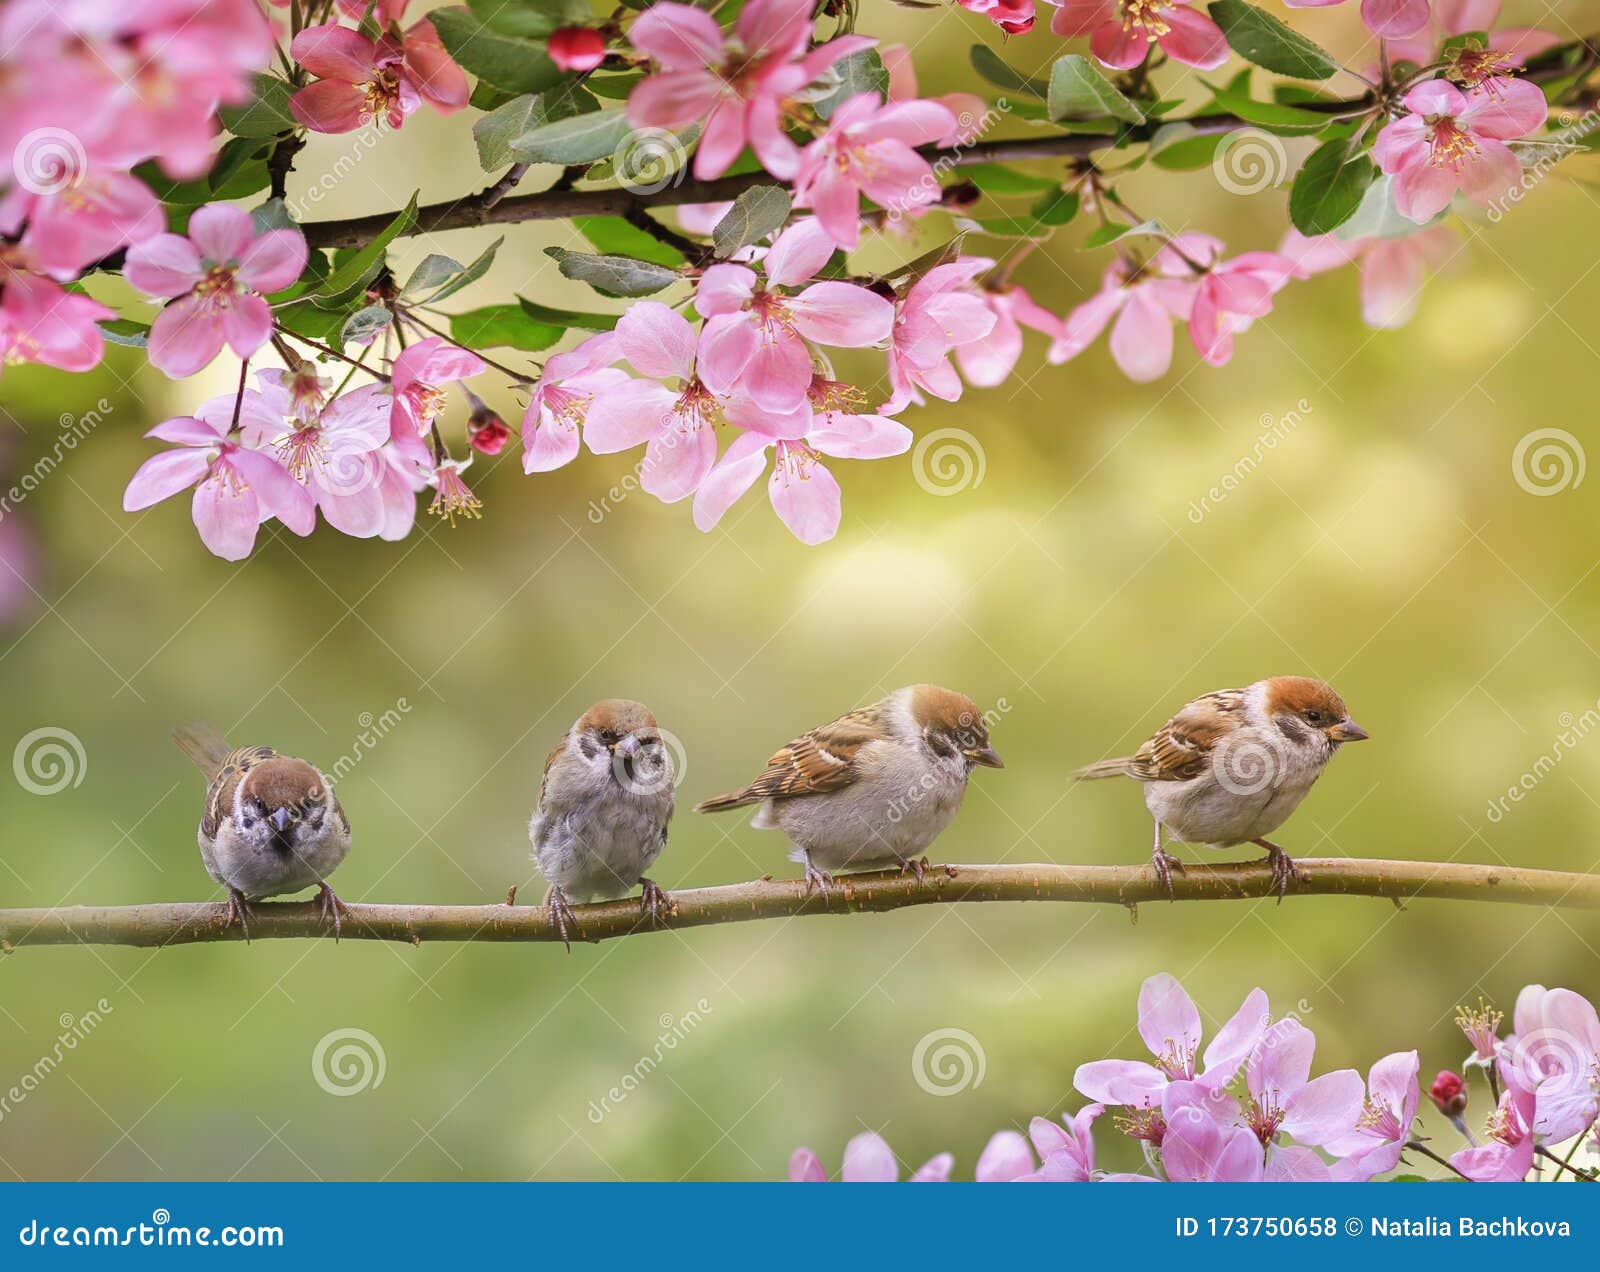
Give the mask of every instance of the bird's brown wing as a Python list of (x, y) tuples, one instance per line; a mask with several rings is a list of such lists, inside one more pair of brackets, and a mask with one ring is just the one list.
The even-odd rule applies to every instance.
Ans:
[(861, 776), (857, 761), (863, 749), (871, 743), (887, 739), (882, 704), (873, 704), (850, 712), (789, 742), (770, 757), (762, 773), (744, 788), (703, 801), (695, 811), (718, 811), (773, 799), (835, 791), (848, 785)]
[(265, 761), (278, 758), (278, 752), (268, 747), (237, 748), (224, 757), (218, 770), (208, 786), (204, 812), (200, 829), (206, 839), (214, 839), (223, 820), (232, 814), (236, 788), (250, 770)]
[(1197, 776), (1210, 761), (1212, 749), (1219, 738), (1238, 727), (1244, 708), (1243, 690), (1231, 689), (1205, 694), (1189, 703), (1169, 720), (1131, 756), (1127, 772), (1142, 781), (1181, 781)]

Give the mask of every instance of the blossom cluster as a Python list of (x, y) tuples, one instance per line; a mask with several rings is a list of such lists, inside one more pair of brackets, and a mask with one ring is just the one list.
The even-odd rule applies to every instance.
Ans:
[[(1140, 149), (1157, 160), (1184, 123), (1149, 77), (1166, 62), (1213, 71), (1235, 54), (1276, 74), (1315, 81), (1335, 74), (1337, 61), (1260, 9), (1149, 0), (1065, 0), (1038, 33), (1032, 0), (963, 0), (1011, 36), (1085, 42), (1044, 82), (997, 71), (1007, 96), (921, 95), (908, 51), (857, 31), (856, 13), (808, 0), (750, 0), (730, 16), (667, 0), (586, 22), (583, 0), (526, 0), (408, 15), (409, 0), (323, 0), (315, 4), (12, 0), (0, 9), (0, 138), (14, 161), (0, 176), (0, 356), (82, 372), (100, 361), (106, 337), (142, 346), (151, 365), (175, 379), (198, 373), (225, 351), (243, 362), (237, 392), (151, 430), (175, 447), (139, 469), (124, 499), (135, 510), (191, 486), (202, 542), (230, 560), (249, 552), (268, 519), (304, 534), (320, 519), (347, 535), (395, 538), (411, 531), (419, 492), (446, 518), (479, 512), (464, 472), (474, 455), (498, 455), (512, 432), (466, 381), (489, 373), (527, 399), (521, 431), (524, 472), (547, 473), (578, 456), (638, 450), (637, 485), (711, 529), (764, 473), (777, 515), (803, 543), (827, 540), (840, 525), (840, 488), (829, 460), (890, 458), (912, 448), (907, 409), (1007, 382), (1034, 330), (1050, 363), (1078, 358), (1105, 332), (1112, 360), (1132, 381), (1151, 381), (1170, 370), (1180, 329), (1202, 362), (1220, 367), (1289, 283), (1350, 265), (1360, 269), (1362, 315), (1379, 328), (1408, 320), (1425, 279), (1461, 242), (1444, 218), (1458, 199), (1490, 207), (1525, 180), (1519, 143), (1543, 134), (1550, 112), (1533, 60), (1571, 69), (1563, 93), (1583, 90), (1582, 47), (1533, 28), (1498, 28), (1498, 0), (1363, 0), (1361, 18), (1384, 45), (1366, 96), (1346, 102), (1298, 91), (1272, 103), (1251, 98), (1248, 67), (1194, 118), (1246, 117), (1319, 143), (1293, 180), (1290, 230), (1271, 248), (1228, 252), (1214, 236), (1134, 215), (1103, 150)], [(471, 266), (430, 255), (405, 284), (391, 274), (386, 245), (414, 227), (404, 211), (372, 246), (330, 251), (292, 221), (288, 184), (306, 134), (399, 129), (422, 107), (444, 114), (475, 108), (474, 140), (496, 183), (468, 201), (486, 210), (533, 169), (555, 166), (560, 183), (618, 182), (635, 196), (627, 218), (581, 218), (596, 253), (551, 249), (565, 277), (628, 303), (625, 312), (584, 313), (523, 301), (458, 315), (437, 304), (491, 273), (493, 247)], [(1046, 308), (1013, 276), (1032, 250), (1080, 217), (1111, 256), (1097, 291), (1063, 313)], [(985, 162), (960, 179), (974, 145), (1011, 117), (1065, 126), (1063, 158), (1046, 173)], [(641, 186), (625, 161), (633, 145), (653, 146), (704, 182), (733, 181), (727, 201), (660, 210), (649, 197), (683, 172)], [(875, 233), (894, 243), (936, 234), (942, 244), (900, 267), (865, 272), (856, 252)], [(96, 272), (118, 271), (149, 307), (118, 314), (82, 284)], [(444, 425), (451, 394), (464, 406), (465, 437)]]
[[(1162, 973), (1146, 980), (1138, 998), (1137, 1028), (1151, 1059), (1095, 1061), (1078, 1066), (1072, 1085), (1091, 1102), (1057, 1121), (1034, 1116), (1025, 1135), (1010, 1128), (994, 1133), (975, 1161), (977, 1182), (1369, 1182), (1396, 1170), (1407, 1151), (1426, 1156), (1461, 1178), (1479, 1182), (1524, 1180), (1537, 1165), (1536, 1152), (1555, 1172), (1595, 1180), (1600, 1170), (1573, 1162), (1581, 1147), (1600, 1157), (1600, 1019), (1590, 1001), (1571, 990), (1530, 985), (1518, 995), (1510, 1035), (1499, 1037), (1500, 1014), (1481, 1007), (1457, 1017), (1473, 1048), (1468, 1064), (1485, 1070), (1498, 1096), (1479, 1143), (1464, 1121), (1468, 1093), (1459, 1074), (1442, 1070), (1428, 1093), (1469, 1145), (1447, 1157), (1433, 1149), (1417, 1125), (1422, 1096), (1417, 1050), (1395, 1052), (1376, 1061), (1365, 1075), (1344, 1068), (1312, 1076), (1316, 1038), (1294, 1013), (1273, 1018), (1266, 994), (1257, 987), (1206, 1043), (1199, 1010), (1175, 978)], [(893, 1182), (901, 1176), (897, 1158), (882, 1137), (868, 1131), (846, 1146), (840, 1178), (859, 1182)], [(1095, 1123), (1112, 1107), (1115, 1129), (1138, 1146), (1147, 1169), (1137, 1173), (1107, 1172), (1096, 1165)], [(790, 1181), (821, 1182), (830, 1176), (815, 1153), (802, 1147), (789, 1160)], [(912, 1181), (943, 1182), (952, 1178), (956, 1159), (943, 1152), (911, 1174)], [(1550, 1150), (1570, 1143), (1564, 1159)]]

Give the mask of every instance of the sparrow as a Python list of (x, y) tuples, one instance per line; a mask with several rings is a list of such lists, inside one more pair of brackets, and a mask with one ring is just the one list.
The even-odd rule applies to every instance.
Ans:
[(987, 722), (974, 702), (962, 694), (930, 684), (905, 687), (798, 737), (771, 756), (761, 774), (745, 787), (700, 802), (696, 812), (716, 812), (758, 804), (752, 827), (782, 829), (795, 846), (789, 858), (804, 865), (807, 894), (816, 886), (827, 897), (834, 871), (862, 871), (897, 865), (922, 879), (927, 863), (923, 853), (958, 813), (969, 778), (976, 766), (1005, 767), (989, 741)]
[(1368, 739), (1369, 734), (1351, 719), (1343, 701), (1326, 682), (1299, 676), (1277, 676), (1241, 688), (1207, 692), (1184, 706), (1132, 755), (1100, 761), (1072, 774), (1081, 781), (1126, 775), (1143, 783), (1145, 802), (1156, 823), (1152, 863), (1165, 890), (1172, 895), (1171, 871), (1183, 865), (1162, 847), (1163, 830), (1176, 841), (1225, 848), (1249, 842), (1266, 849), (1280, 903), (1290, 881), (1299, 877), (1292, 860), (1282, 848), (1264, 837), (1286, 822), (1343, 743)]
[(197, 838), (203, 864), (211, 878), (229, 890), (227, 925), (238, 922), (248, 940), (249, 902), (317, 886), (322, 916), (339, 937), (345, 907), (325, 881), (347, 854), (350, 843), (349, 822), (326, 777), (306, 761), (282, 755), (268, 747), (232, 748), (217, 729), (202, 722), (173, 729), (174, 741), (209, 780)]
[(623, 699), (605, 699), (592, 705), (547, 756), (537, 807), (529, 826), (533, 862), (551, 885), (545, 901), (570, 951), (571, 902), (617, 899), (641, 884), (641, 912), (654, 926), (671, 906), (669, 896), (646, 875), (665, 847), (675, 802), (673, 761), (653, 715), (642, 703)]

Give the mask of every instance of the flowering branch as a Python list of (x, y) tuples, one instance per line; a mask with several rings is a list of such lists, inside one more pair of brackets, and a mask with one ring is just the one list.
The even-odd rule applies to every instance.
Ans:
[[(806, 892), (802, 880), (770, 880), (670, 892), (672, 908), (661, 927), (676, 930), (724, 923), (816, 915), (881, 912), (914, 906), (960, 902), (1044, 901), (1112, 904), (1130, 907), (1167, 899), (1163, 887), (1147, 867), (1023, 864), (934, 867), (923, 881), (893, 872), (840, 876), (830, 900)], [(1288, 895), (1382, 896), (1397, 903), (1422, 898), (1600, 909), (1600, 876), (1501, 866), (1340, 858), (1297, 859), (1298, 876)], [(0, 910), (0, 951), (25, 945), (110, 944), (150, 947), (243, 938), (238, 926), (228, 927), (223, 903), (165, 903), (114, 907), (83, 906)], [(348, 904), (343, 937), (420, 943), (426, 941), (558, 942), (562, 939), (546, 907), (508, 904), (489, 905)], [(1172, 879), (1173, 901), (1253, 900), (1276, 894), (1271, 868), (1256, 862), (1213, 866), (1192, 866)], [(251, 906), (251, 939), (320, 937), (328, 931), (315, 903), (260, 902)], [(635, 899), (574, 907), (573, 939), (593, 942), (652, 930)]]

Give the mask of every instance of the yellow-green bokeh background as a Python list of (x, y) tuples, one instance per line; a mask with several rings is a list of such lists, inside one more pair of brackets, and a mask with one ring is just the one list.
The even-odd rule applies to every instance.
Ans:
[[(1561, 426), (1591, 447), (1600, 301), (1590, 172), (1579, 162), (1546, 181), (1499, 225), (1466, 224), (1461, 249), (1402, 332), (1362, 327), (1350, 270), (1292, 286), (1223, 371), (1201, 368), (1184, 342), (1165, 381), (1130, 385), (1098, 345), (1069, 366), (1047, 367), (1035, 337), (1013, 382), (907, 415), (915, 430), (967, 429), (986, 454), (982, 484), (947, 498), (920, 489), (910, 459), (840, 465), (846, 520), (832, 544), (799, 547), (755, 491), (712, 536), (694, 530), (687, 510), (634, 495), (596, 523), (588, 508), (632, 461), (587, 455), (557, 475), (524, 477), (515, 451), (473, 469), (486, 516), (450, 531), (427, 518), (404, 544), (268, 535), (246, 564), (218, 562), (198, 544), (181, 498), (134, 517), (120, 512), (121, 487), (151, 447), (142, 430), (229, 384), (225, 358), (198, 384), (172, 385), (119, 350), (91, 377), (8, 369), (0, 386), (17, 472), (50, 449), (59, 418), (108, 398), (110, 417), (22, 507), (47, 548), (42, 597), (0, 640), (6, 746), (43, 724), (72, 730), (89, 757), (83, 784), (50, 797), (27, 795), (5, 772), (0, 904), (23, 906), (214, 899), (192, 843), (201, 782), (165, 738), (173, 722), (198, 716), (330, 766), (353, 748), (363, 714), (410, 708), (340, 786), (357, 838), (335, 881), (347, 900), (488, 902), (516, 883), (536, 898), (524, 831), (545, 752), (590, 700), (640, 696), (689, 749), (680, 817), (656, 877), (668, 888), (790, 871), (775, 835), (687, 813), (689, 803), (736, 783), (791, 734), (903, 683), (932, 679), (1009, 708), (993, 733), (1008, 768), (982, 772), (936, 856), (954, 861), (1140, 862), (1149, 823), (1131, 785), (1066, 786), (1072, 766), (1134, 745), (1192, 693), (1286, 671), (1330, 677), (1374, 740), (1345, 750), (1280, 837), (1294, 852), (1596, 869), (1600, 740), (1581, 743), (1498, 825), (1485, 812), (1600, 695), (1599, 482), (1536, 498), (1513, 480), (1512, 449), (1530, 429)], [(1325, 898), (1267, 903), (1099, 908), (1015, 904), (731, 926), (584, 947), (310, 942), (24, 950), (0, 961), (0, 1091), (52, 1048), (60, 1017), (107, 999), (115, 1010), (41, 1087), (0, 1119), (0, 1177), (773, 1178), (801, 1142), (832, 1162), (857, 1130), (881, 1128), (909, 1165), (949, 1147), (966, 1175), (990, 1131), (1076, 1106), (1070, 1078), (1079, 1061), (1141, 1050), (1130, 1030), (1139, 981), (1160, 969), (1180, 975), (1213, 1026), (1257, 983), (1319, 1034), (1319, 1067), (1365, 1066), (1384, 1052), (1419, 1046), (1426, 1076), (1463, 1055), (1450, 1011), (1481, 993), (1504, 1004), (1529, 980), (1600, 990), (1594, 917), (1498, 905)], [(446, 197), (481, 183), (464, 122), (424, 114), (368, 154), (308, 219)], [(1285, 220), (1283, 191), (1236, 197), (1205, 172), (1129, 180), (1144, 214), (1221, 234), (1234, 249), (1274, 246)], [(592, 304), (541, 255), (548, 243), (583, 246), (566, 226), (512, 226), (492, 277), (463, 300)], [(917, 44), (925, 93), (966, 86), (965, 47), (990, 35), (978, 17), (873, 6), (862, 25)], [(381, 1087), (336, 1100), (312, 1080), (317, 1040), (350, 1026), (379, 1038), (388, 1064)], [(918, 1087), (910, 1059), (920, 1037), (953, 1026), (979, 1039), (987, 1063), (981, 1085), (942, 1099)], [(1074, 225), (1018, 272), (1041, 302), (1064, 311), (1095, 285), (1104, 255), (1077, 251)], [(596, 1121), (590, 1108), (701, 998), (711, 1009), (622, 1104)], [(1198, 525), (1188, 511), (1301, 398), (1304, 420)], [(1296, 19), (1359, 64), (1354, 7)], [(468, 258), (492, 235), (467, 232), (402, 246), (401, 273), (429, 248)], [(1006, 53), (1030, 72), (1060, 47), (1043, 29)], [(296, 180), (307, 184), (343, 154), (338, 137), (309, 147)], [(870, 246), (869, 266), (906, 257), (919, 245)], [(1546, 22), (1584, 28), (1596, 6), (1579, 5)]]

